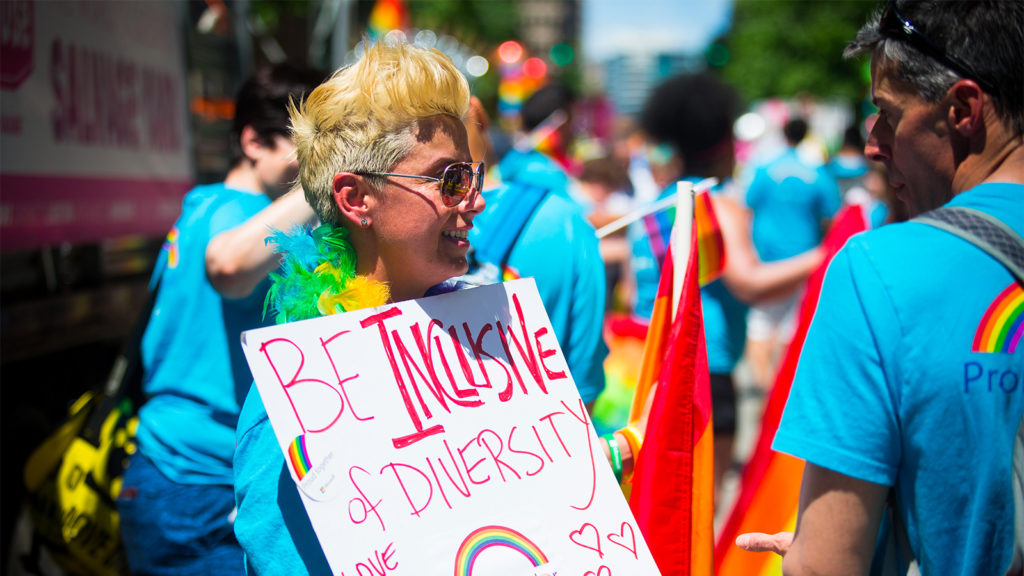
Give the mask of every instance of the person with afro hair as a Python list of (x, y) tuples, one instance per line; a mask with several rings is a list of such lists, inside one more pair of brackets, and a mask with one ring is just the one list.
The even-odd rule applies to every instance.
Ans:
[[(760, 262), (751, 240), (749, 215), (745, 209), (727, 193), (736, 164), (734, 149), (733, 125), (741, 109), (741, 102), (735, 90), (712, 74), (698, 73), (673, 77), (656, 87), (641, 112), (640, 123), (648, 141), (647, 152), (654, 179), (662, 190), (659, 201), (675, 192), (677, 180), (696, 182), (713, 177), (721, 183), (712, 190), (712, 204), (721, 228), (726, 256), (725, 268), (720, 278), (701, 288), (705, 335), (710, 375), (715, 443), (715, 492), (720, 493), (725, 472), (732, 467), (736, 422), (736, 393), (732, 373), (743, 352), (746, 335), (746, 315), (749, 304), (781, 297), (796, 289), (824, 259), (818, 248), (791, 258), (767, 264)], [(672, 211), (662, 211), (647, 216), (631, 225), (627, 232), (631, 251), (630, 265), (635, 286), (633, 313), (638, 321), (649, 321), (674, 219)]]

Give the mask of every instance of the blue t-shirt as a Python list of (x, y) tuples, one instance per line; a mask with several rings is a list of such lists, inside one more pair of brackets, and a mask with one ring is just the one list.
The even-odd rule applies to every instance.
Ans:
[[(851, 477), (897, 488), (898, 511), (923, 574), (1002, 574), (1009, 561), (1014, 530), (1011, 479), (1012, 444), (1024, 407), (1024, 347), (1021, 342), (1024, 294), (1005, 268), (993, 258), (954, 235), (920, 223), (892, 224), (852, 238), (831, 262), (773, 448)], [(1018, 233), (1024, 235), (1024, 185), (984, 184), (955, 197), (949, 205), (974, 207), (998, 218)]]
[(471, 244), (479, 245), (493, 226), (502, 226), (500, 219), (505, 203), (517, 203), (520, 182), (548, 190), (514, 243), (502, 279), (533, 277), (580, 395), (585, 402), (593, 402), (605, 388), (603, 362), (609, 352), (602, 333), (605, 305), (606, 283), (604, 266), (594, 228), (584, 218), (581, 207), (569, 196), (567, 175), (543, 154), (511, 151), (499, 166), (505, 184), (497, 189), (483, 192), (488, 206), (475, 219), (470, 235)]
[(840, 154), (835, 156), (826, 163), (825, 167), (830, 176), (835, 179), (840, 191), (842, 197), (853, 187), (862, 185), (862, 180), (868, 171), (868, 162), (861, 152), (855, 155), (846, 155)]
[[(701, 287), (701, 296), (706, 346), (708, 355), (709, 371), (714, 374), (726, 374), (731, 373), (742, 354), (746, 338), (746, 316), (748, 307), (733, 296), (720, 279)], [(674, 207), (646, 217), (630, 225), (627, 231), (627, 239), (631, 249), (630, 267), (634, 276), (635, 298), (633, 313), (637, 318), (649, 321), (657, 295), (662, 263), (666, 253), (675, 215)], [(672, 185), (660, 194), (658, 200), (664, 199), (676, 191), (676, 186)]]
[(265, 194), (229, 189), (223, 183), (196, 187), (185, 198), (181, 215), (168, 235), (156, 269), (163, 274), (154, 307), (141, 344), (145, 372), (143, 388), (149, 398), (139, 411), (138, 448), (172, 481), (189, 484), (231, 484), (231, 480), (236, 418), (252, 380), (239, 341), (241, 331), (262, 326), (262, 306), (269, 283), (261, 283), (247, 299), (225, 299), (214, 289), (207, 278), (205, 259), (208, 242), (216, 235), (239, 225), (271, 203)]
[(822, 238), (822, 221), (832, 217), (839, 208), (841, 199), (838, 185), (823, 166), (810, 166), (800, 159), (795, 149), (790, 148), (780, 156), (757, 169), (746, 194), (746, 204), (752, 211), (752, 240), (761, 260), (765, 262), (777, 261), (797, 255), (818, 245)]

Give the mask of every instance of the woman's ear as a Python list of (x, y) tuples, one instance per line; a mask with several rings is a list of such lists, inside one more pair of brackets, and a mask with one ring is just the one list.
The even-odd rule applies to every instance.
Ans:
[(332, 184), (333, 197), (335, 203), (343, 215), (347, 219), (356, 227), (364, 228), (368, 226), (370, 218), (368, 214), (373, 201), (372, 197), (369, 192), (369, 185), (360, 177), (352, 173), (344, 172), (335, 175)]

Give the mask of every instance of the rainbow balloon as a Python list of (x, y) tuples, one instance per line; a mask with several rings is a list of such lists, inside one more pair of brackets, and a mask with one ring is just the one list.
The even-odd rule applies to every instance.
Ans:
[(531, 562), (534, 568), (548, 563), (547, 557), (532, 541), (518, 531), (504, 526), (491, 525), (476, 529), (466, 537), (460, 547), (456, 556), (454, 576), (471, 576), (474, 563), (485, 550), (492, 547), (500, 546), (512, 549), (520, 553)]
[(304, 435), (298, 435), (292, 442), (288, 450), (289, 460), (298, 480), (301, 481), (312, 468), (311, 461), (308, 454)]
[(1013, 354), (1021, 340), (1024, 333), (1024, 291), (1018, 283), (1014, 282), (996, 297), (985, 313), (977, 329), (971, 351), (978, 352), (996, 353), (1000, 352)]

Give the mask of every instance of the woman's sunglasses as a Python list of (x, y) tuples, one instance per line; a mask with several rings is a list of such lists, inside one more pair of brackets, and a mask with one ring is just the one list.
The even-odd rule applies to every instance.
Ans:
[(920, 31), (905, 17), (897, 10), (895, 1), (889, 0), (880, 18), (880, 33), (889, 38), (904, 41), (925, 54), (933, 58), (961, 76), (973, 80), (987, 92), (994, 93), (994, 86), (979, 77), (973, 69), (961, 60), (952, 55), (945, 52)]
[(359, 172), (360, 175), (412, 178), (441, 183), (440, 189), (442, 202), (448, 207), (456, 207), (472, 193), (478, 193), (482, 187), (485, 169), (485, 164), (481, 162), (459, 162), (448, 165), (440, 178), (427, 176), (379, 172)]

